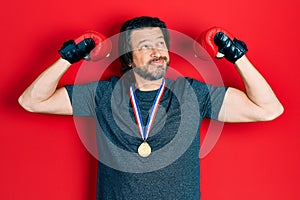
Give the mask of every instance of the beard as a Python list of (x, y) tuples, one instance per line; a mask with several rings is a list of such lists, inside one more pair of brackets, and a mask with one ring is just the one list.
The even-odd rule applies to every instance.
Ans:
[[(160, 58), (150, 60), (146, 65), (135, 67), (137, 66), (133, 65), (133, 71), (141, 77), (147, 80), (154, 81), (154, 80), (158, 80), (162, 78), (166, 75), (167, 69), (170, 63), (167, 57), (158, 57)], [(153, 66), (152, 63), (153, 61), (157, 61), (158, 60), (164, 60), (165, 62), (165, 64), (161, 65), (157, 65)]]

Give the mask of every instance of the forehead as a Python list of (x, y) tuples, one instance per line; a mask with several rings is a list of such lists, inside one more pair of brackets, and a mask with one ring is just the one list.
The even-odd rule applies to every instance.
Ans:
[(134, 45), (140, 42), (145, 40), (149, 40), (152, 41), (160, 38), (164, 38), (161, 29), (157, 27), (153, 28), (146, 28), (134, 30), (131, 33), (131, 37), (132, 45)]

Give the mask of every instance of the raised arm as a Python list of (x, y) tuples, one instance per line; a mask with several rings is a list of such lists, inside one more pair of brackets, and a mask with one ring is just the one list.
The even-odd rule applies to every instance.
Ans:
[(57, 114), (72, 115), (73, 113), (72, 106), (65, 87), (57, 88), (58, 83), (61, 78), (71, 65), (71, 64), (79, 61), (89, 55), (91, 51), (95, 46), (94, 40), (90, 38), (84, 38), (80, 37), (80, 42), (76, 44), (74, 40), (70, 40), (64, 43), (62, 47), (59, 52), (62, 58), (59, 59), (41, 74), (23, 93), (18, 100), (21, 106), (28, 111), (33, 112), (53, 114)]
[(26, 110), (32, 112), (45, 113), (54, 114), (58, 114), (73, 115), (72, 107), (66, 90), (63, 86), (62, 88), (57, 88), (58, 83), (63, 74), (66, 72), (71, 65), (67, 60), (60, 58), (40, 75), (36, 79), (23, 93), (18, 100), (21, 106)]
[(232, 34), (220, 27), (213, 27), (205, 32), (198, 38), (198, 42), (203, 46), (212, 57), (220, 58), (224, 57), (229, 61), (234, 64), (242, 78), (246, 89), (246, 92), (230, 87), (229, 87), (225, 95), (224, 100), (219, 113), (218, 120), (226, 122), (242, 122), (265, 121), (273, 120), (274, 119), (283, 113), (283, 107), (277, 98), (270, 86), (264, 78), (255, 68), (245, 55), (248, 50), (246, 45), (244, 42), (234, 38)]
[(239, 59), (234, 63), (241, 76), (243, 80), (245, 87), (246, 91), (244, 92), (234, 88), (230, 87), (227, 91), (218, 117), (220, 121), (229, 122), (242, 122), (263, 121), (267, 121), (275, 119), (283, 113), (283, 107), (277, 98), (272, 89), (265, 79), (263, 77), (255, 68), (245, 55)]

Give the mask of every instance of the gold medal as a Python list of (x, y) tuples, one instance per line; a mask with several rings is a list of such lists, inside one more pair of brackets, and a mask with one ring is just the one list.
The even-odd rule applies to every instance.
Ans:
[(142, 157), (148, 157), (151, 153), (151, 149), (150, 145), (146, 142), (144, 141), (138, 148), (138, 154)]
[(156, 97), (150, 110), (146, 126), (143, 126), (143, 120), (142, 118), (140, 109), (138, 105), (137, 98), (134, 91), (134, 87), (133, 84), (130, 88), (130, 101), (131, 101), (134, 114), (140, 135), (141, 135), (144, 142), (142, 142), (138, 148), (138, 154), (142, 157), (148, 157), (151, 153), (151, 148), (149, 144), (146, 141), (149, 135), (152, 125), (153, 125), (155, 116), (158, 109), (159, 104), (164, 92), (165, 88), (165, 83), (164, 78), (160, 87), (156, 95)]

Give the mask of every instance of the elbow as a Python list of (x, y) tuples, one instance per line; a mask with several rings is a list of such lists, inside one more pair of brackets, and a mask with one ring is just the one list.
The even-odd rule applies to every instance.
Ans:
[(25, 99), (22, 94), (18, 99), (18, 102), (20, 106), (24, 109), (29, 112), (35, 112), (34, 109), (34, 108), (30, 102), (31, 101), (25, 100)]
[(267, 110), (265, 111), (264, 116), (262, 121), (271, 121), (277, 118), (283, 114), (284, 113), (284, 109), (283, 105), (279, 103), (278, 105), (274, 106), (273, 106)]

